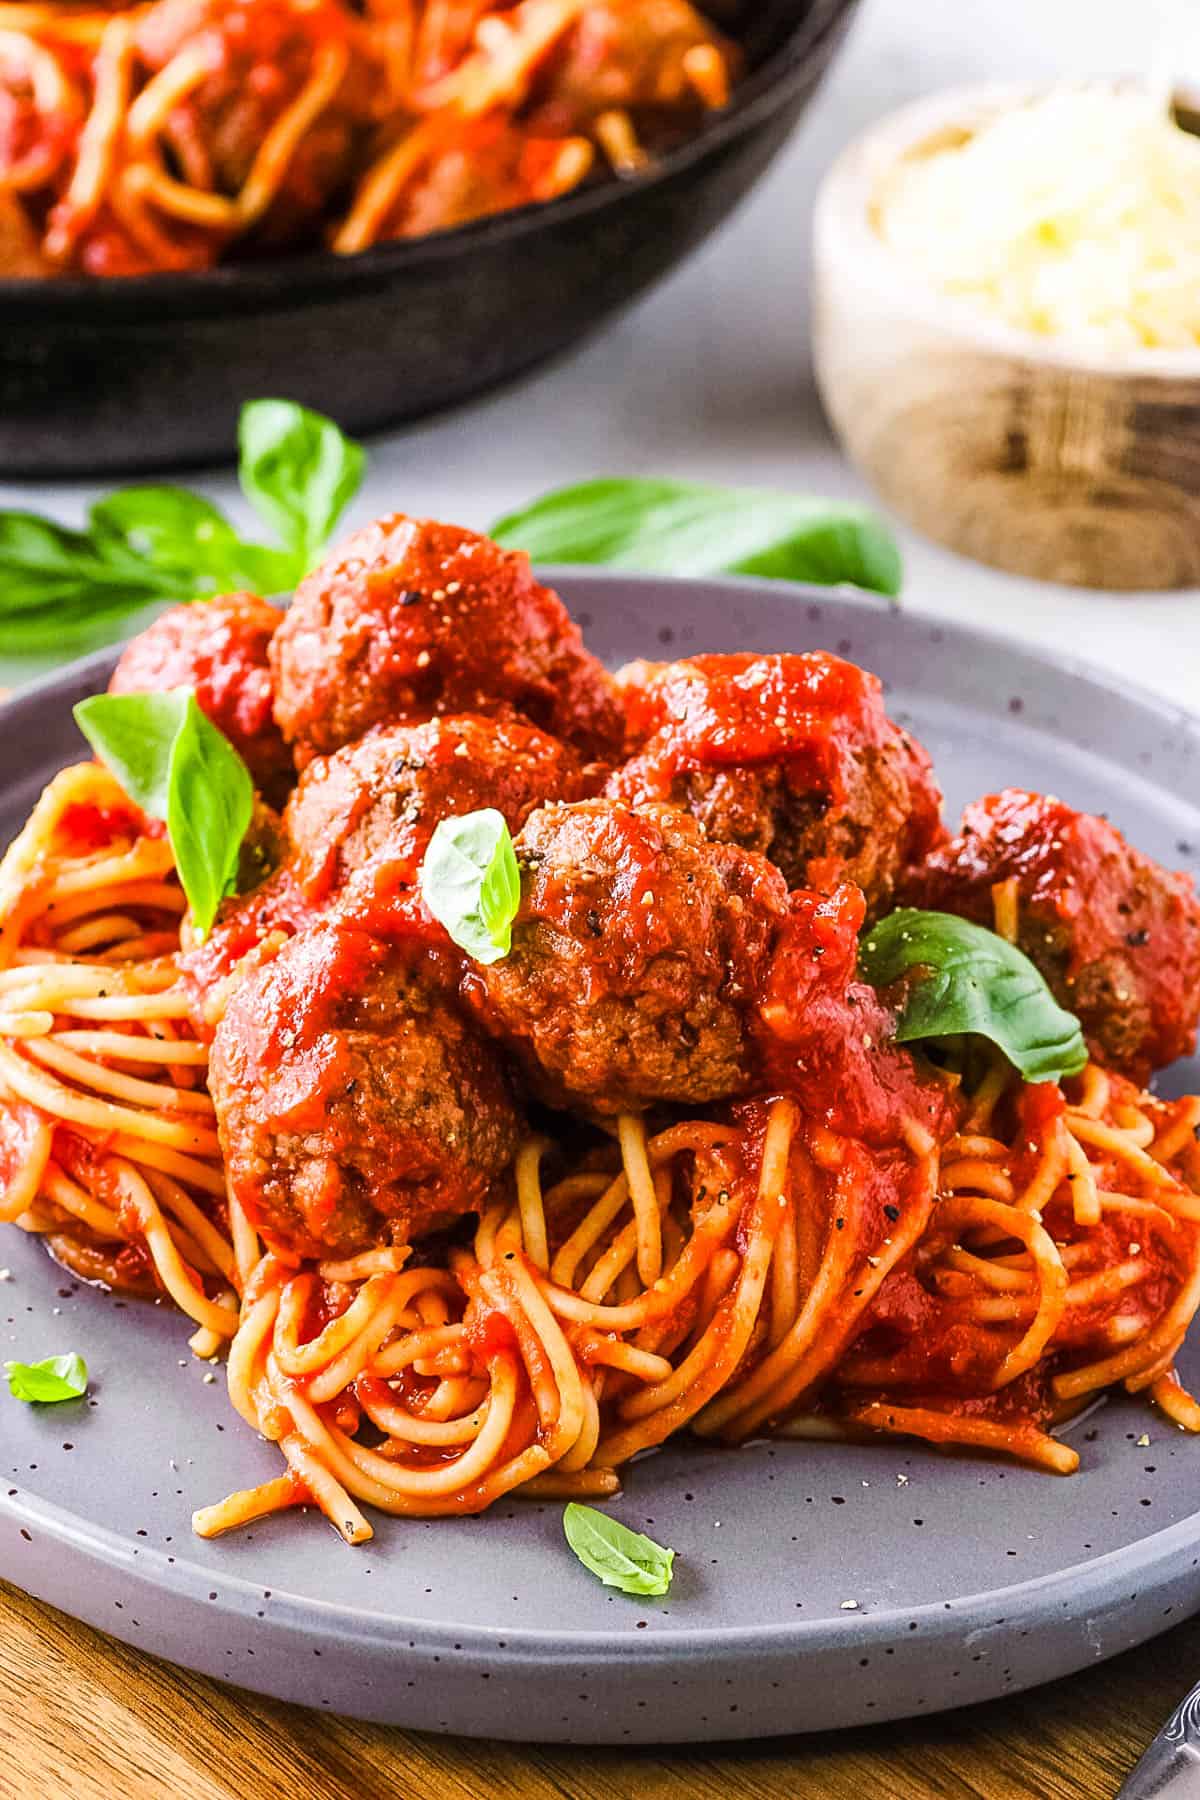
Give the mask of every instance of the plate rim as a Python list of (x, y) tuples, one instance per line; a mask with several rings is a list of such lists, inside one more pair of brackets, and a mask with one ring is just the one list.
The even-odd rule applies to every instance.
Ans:
[[(1042, 1616), (1035, 1603), (1049, 1592), (1069, 1591), (1073, 1601), (1095, 1604), (1130, 1575), (1162, 1567), (1179, 1547), (1200, 1547), (1200, 1496), (1195, 1512), (1130, 1544), (1005, 1587), (907, 1606), (860, 1604), (843, 1614), (770, 1624), (681, 1627), (641, 1640), (620, 1629), (535, 1628), (437, 1620), (339, 1605), (276, 1587), (271, 1590), (272, 1621), (298, 1636), (341, 1637), (362, 1645), (370, 1641), (389, 1646), (402, 1634), (415, 1639), (420, 1650), (493, 1652), (502, 1640), (505, 1653), (563, 1652), (657, 1663), (712, 1650), (755, 1657), (892, 1637), (897, 1621), (943, 1621), (956, 1636), (994, 1614), (997, 1604), (1007, 1606), (1006, 1625)], [(119, 1533), (46, 1500), (18, 1506), (5, 1494), (0, 1509), (30, 1521), (56, 1541), (105, 1569), (128, 1572), (128, 1547)], [(148, 1545), (138, 1545), (139, 1575), (180, 1598), (200, 1599), (211, 1587), (212, 1571)], [(230, 1570), (221, 1574), (220, 1601), (211, 1604), (211, 1616), (252, 1617), (264, 1592), (260, 1584)], [(343, 1547), (328, 1533), (322, 1541), (335, 1556)], [(157, 1580), (145, 1571), (158, 1564)]]

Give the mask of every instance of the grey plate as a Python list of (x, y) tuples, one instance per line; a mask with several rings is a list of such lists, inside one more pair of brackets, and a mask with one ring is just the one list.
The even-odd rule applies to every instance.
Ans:
[[(62, 1276), (36, 1244), (9, 1230), (0, 1245), (14, 1279), (0, 1287), (0, 1355), (31, 1359), (69, 1348), (85, 1353), (94, 1375), (92, 1399), (35, 1412), (0, 1395), (0, 1572), (24, 1588), (118, 1637), (200, 1671), (294, 1701), (411, 1727), (508, 1738), (620, 1743), (753, 1737), (914, 1715), (1013, 1692), (1131, 1647), (1200, 1606), (1200, 1447), (1142, 1405), (1114, 1399), (1074, 1429), (1084, 1469), (1071, 1481), (887, 1441), (871, 1446), (761, 1445), (726, 1452), (679, 1444), (636, 1465), (613, 1512), (678, 1550), (676, 1585), (665, 1603), (612, 1594), (586, 1574), (563, 1545), (558, 1506), (514, 1503), (478, 1520), (378, 1521), (378, 1538), (357, 1552), (344, 1548), (318, 1516), (294, 1513), (222, 1541), (199, 1543), (188, 1529), (192, 1507), (278, 1472), (277, 1454), (247, 1431), (187, 1351), (178, 1315), (87, 1289)], [(1057, 665), (975, 632), (863, 602), (760, 583), (676, 582), (565, 572), (561, 581), (595, 648), (609, 660), (703, 649), (830, 647), (883, 675), (893, 709), (933, 750), (952, 806), (1009, 781), (1057, 791), (1084, 808), (1107, 811), (1143, 849), (1174, 864), (1196, 864), (1200, 816), (1195, 800), (1200, 728), (1194, 720), (1064, 660)], [(0, 710), (1, 828), (14, 830), (41, 783), (80, 749), (69, 724), (69, 702), (104, 681), (108, 656), (72, 668)]]

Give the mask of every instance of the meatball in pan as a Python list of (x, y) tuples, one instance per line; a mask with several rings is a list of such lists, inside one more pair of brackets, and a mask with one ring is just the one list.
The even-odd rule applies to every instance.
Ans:
[[(162, 138), (192, 186), (241, 201), (258, 246), (286, 246), (313, 239), (313, 220), (350, 180), (375, 122), (377, 74), (360, 47), (345, 8), (328, 0), (159, 0), (136, 15), (136, 48), (140, 60), (153, 75), (200, 53), (205, 65), (201, 76), (176, 95)], [(329, 85), (323, 104), (289, 152), (278, 186), (253, 182), (262, 143), (304, 93), (318, 70)]]
[(534, 123), (543, 129), (584, 130), (617, 108), (628, 112), (655, 148), (674, 141), (703, 116), (704, 109), (725, 106), (743, 59), (734, 42), (720, 35), (706, 17), (686, 0), (643, 0), (635, 6), (616, 0), (602, 0), (585, 8), (569, 31), (546, 59), (533, 86), (531, 104)]

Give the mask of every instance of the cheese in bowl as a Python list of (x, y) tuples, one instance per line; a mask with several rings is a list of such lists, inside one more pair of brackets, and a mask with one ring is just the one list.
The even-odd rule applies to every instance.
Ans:
[(1138, 591), (1200, 585), (1200, 467), (1195, 423), (1200, 414), (1200, 140), (1177, 125), (1165, 100), (1131, 82), (1036, 88), (990, 84), (931, 95), (878, 122), (843, 152), (822, 183), (815, 217), (813, 343), (816, 376), (830, 420), (848, 453), (894, 510), (935, 540), (1014, 573), (1089, 587)]
[(962, 299), (1017, 329), (1094, 348), (1119, 351), (1200, 346), (1200, 137), (1182, 129), (1159, 98), (1146, 91), (1094, 87), (1050, 92), (990, 118), (977, 129), (921, 148), (890, 165), (877, 186), (872, 222), (884, 242), (945, 295)]

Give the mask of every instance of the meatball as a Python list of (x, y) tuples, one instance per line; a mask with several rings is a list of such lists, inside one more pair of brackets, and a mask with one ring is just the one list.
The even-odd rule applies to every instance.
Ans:
[(586, 7), (546, 61), (533, 95), (534, 119), (539, 128), (580, 129), (611, 109), (630, 110), (640, 128), (658, 145), (693, 128), (705, 108), (723, 106), (741, 65), (741, 55), (732, 42), (718, 34), (703, 14), (685, 0), (596, 0)]
[(377, 1243), (405, 1242), (481, 1205), (490, 1183), (505, 1170), (517, 1147), (519, 1124), (503, 1070), (434, 981), (415, 946), (389, 947), (353, 927), (322, 920), (301, 931), (235, 987), (213, 1040), (210, 1080), (231, 1192), (270, 1243), (299, 1255), (348, 1254)]
[(76, 78), (83, 51), (55, 41), (55, 19), (47, 15), (24, 29), (12, 19), (10, 8), (0, 27), (0, 277), (23, 279), (50, 276), (58, 271), (46, 239), (46, 214), (53, 197), (69, 185), (86, 117), (86, 104)]
[(990, 926), (994, 922), (993, 885), (1015, 880), (1018, 905), (1018, 944), (1040, 969), (1061, 1004), (1077, 1014), (1096, 1056), (1106, 1066), (1143, 1083), (1152, 1071), (1194, 1050), (1200, 1006), (1200, 906), (1191, 877), (1168, 871), (1130, 847), (1105, 819), (1075, 811), (1056, 798), (1009, 788), (970, 804), (964, 814), (960, 834), (930, 855), (908, 878), (906, 902), (958, 914)]
[[(518, 207), (548, 201), (578, 185), (588, 171), (595, 155), (591, 144), (584, 138), (536, 135), (497, 112), (463, 122), (452, 139), (443, 145), (431, 143), (429, 156), (418, 168), (375, 229), (379, 239), (420, 237)], [(338, 244), (342, 248), (362, 247), (347, 239)]]
[(486, 1025), (518, 1055), (536, 1092), (552, 1104), (577, 1103), (600, 1115), (635, 1109), (654, 1102), (701, 1103), (744, 1091), (749, 1082), (747, 1016), (788, 899), (781, 875), (764, 859), (733, 847), (709, 843), (689, 815), (671, 808), (636, 810), (603, 799), (544, 807), (530, 816), (515, 845), (522, 872), (522, 896), (509, 955), (489, 966), (469, 969), (463, 991)]
[(233, 988), (254, 966), (275, 954), (281, 943), (312, 922), (313, 916), (286, 863), (252, 889), (227, 898), (221, 904), (215, 924), (203, 940), (189, 943), (180, 958), (180, 973), (188, 999), (191, 1021), (197, 1036), (209, 1042)]
[(276, 683), (276, 716), (302, 767), (316, 755), (351, 743), (379, 722), (417, 724), (440, 714), (516, 712), (589, 756), (612, 759), (621, 749), (624, 722), (611, 678), (583, 648), (579, 632), (555, 593), (535, 582), (527, 557), (460, 528), (395, 514), (362, 529), (303, 582), (270, 651)]
[[(316, 238), (326, 205), (350, 179), (372, 123), (375, 75), (360, 49), (361, 39), (352, 11), (335, 0), (158, 0), (137, 20), (137, 52), (148, 71), (159, 72), (184, 52), (206, 57), (209, 73), (176, 99), (163, 132), (164, 145), (190, 185), (242, 202), (246, 214), (240, 225), (256, 226), (261, 240), (273, 245)], [(256, 193), (251, 179), (263, 141), (316, 77), (323, 94), (314, 116), (288, 153), (278, 186)]]
[(489, 807), (500, 811), (515, 834), (536, 805), (551, 799), (573, 800), (582, 792), (582, 770), (574, 752), (551, 737), (522, 723), (469, 715), (412, 726), (381, 727), (361, 741), (309, 763), (288, 806), (285, 825), (295, 851), (292, 869), (304, 893), (313, 903), (324, 900), (369, 866), (374, 886), (389, 889), (414, 883), (435, 826), (444, 818)]
[(705, 655), (666, 665), (635, 665), (622, 675), (632, 735), (643, 748), (609, 780), (607, 794), (626, 803), (664, 802), (683, 807), (697, 817), (711, 838), (764, 853), (781, 869), (790, 886), (830, 891), (847, 879), (864, 890), (872, 914), (887, 909), (899, 872), (940, 838), (940, 796), (926, 751), (886, 717), (877, 678), (838, 658), (814, 652), (794, 655)]
[(272, 680), (268, 664), (268, 648), (282, 616), (278, 609), (250, 593), (235, 593), (170, 608), (125, 647), (111, 678), (108, 691), (119, 694), (166, 691), (182, 687), (192, 688), (201, 711), (228, 737), (247, 764), (257, 787), (274, 803), (281, 802), (294, 778), (291, 756), (274, 721)]

